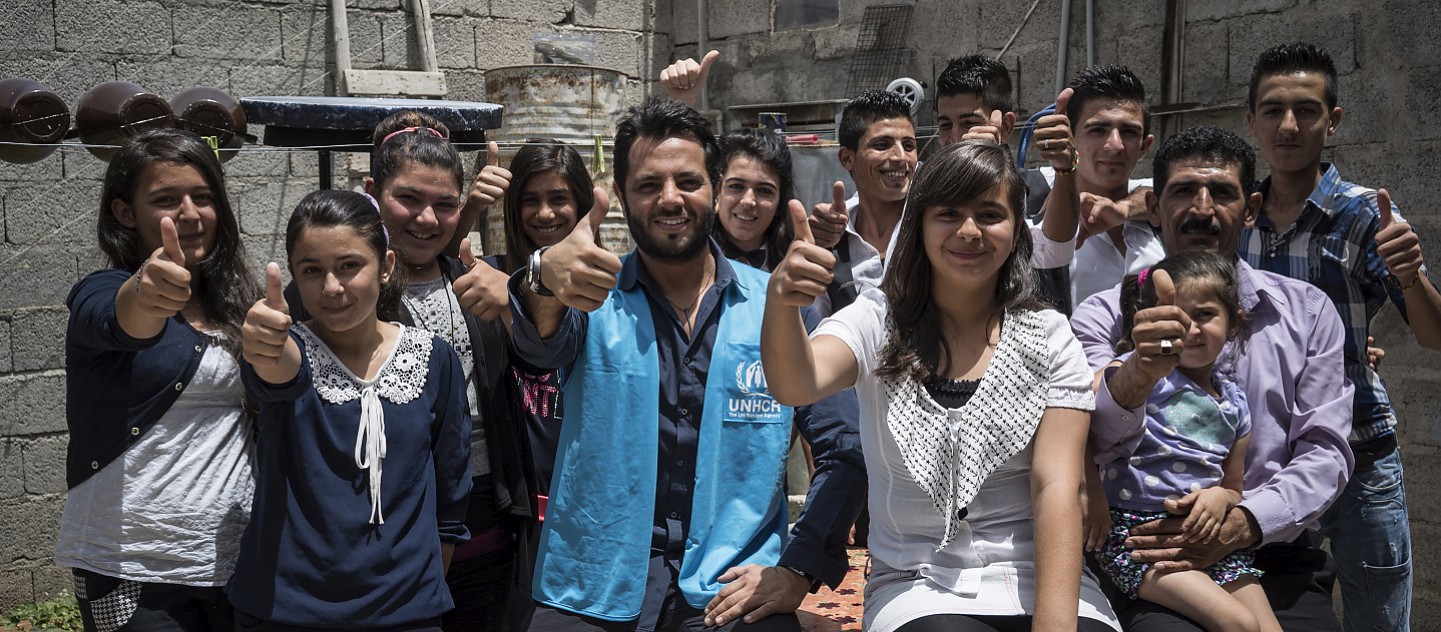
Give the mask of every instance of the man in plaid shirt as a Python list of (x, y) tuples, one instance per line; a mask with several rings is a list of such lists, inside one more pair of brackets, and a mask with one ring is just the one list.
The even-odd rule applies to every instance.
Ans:
[(1355, 457), (1355, 469), (1347, 487), (1322, 518), (1322, 530), (1332, 540), (1342, 586), (1346, 630), (1408, 630), (1411, 595), (1411, 548), (1401, 463), (1394, 428), (1397, 421), (1382, 379), (1366, 362), (1369, 324), (1388, 298), (1408, 321), (1420, 345), (1441, 351), (1441, 295), (1426, 276), (1418, 237), (1392, 205), (1388, 194), (1342, 180), (1336, 166), (1320, 161), (1327, 137), (1335, 133), (1343, 112), (1336, 104), (1337, 74), (1329, 54), (1310, 44), (1279, 45), (1263, 53), (1253, 69), (1246, 122), (1271, 167), (1271, 176), (1261, 183), (1262, 210), (1254, 226), (1243, 231), (1239, 254), (1253, 267), (1313, 283), (1333, 300), (1346, 327), (1345, 373), (1355, 387), (1353, 434), (1349, 438)]

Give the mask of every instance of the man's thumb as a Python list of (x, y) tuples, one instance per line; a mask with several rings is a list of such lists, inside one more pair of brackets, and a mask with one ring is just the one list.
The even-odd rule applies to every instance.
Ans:
[(1058, 95), (1055, 104), (1055, 114), (1062, 115), (1066, 115), (1069, 103), (1075, 91), (1071, 88), (1066, 88)]
[(281, 269), (277, 263), (269, 262), (266, 268), (266, 304), (277, 311), (288, 312), (288, 306), (283, 293)]
[(833, 185), (833, 194), (832, 213), (847, 213), (846, 202), (846, 191), (844, 182), (840, 181), (836, 181)]
[(472, 250), (471, 241), (469, 237), (465, 237), (461, 242), (459, 254), (459, 258), (463, 265), (468, 269), (475, 265), (476, 260)]
[(703, 78), (709, 71), (714, 62), (720, 57), (721, 53), (716, 50), (710, 50), (703, 58), (700, 63), (700, 74)]
[(1157, 298), (1157, 305), (1162, 305), (1167, 306), (1175, 304), (1175, 289), (1174, 284), (1168, 272), (1164, 270), (1154, 270), (1151, 274), (1152, 283), (1154, 284)]
[(494, 141), (487, 142), (487, 149), (486, 166), (498, 166), (499, 152), (498, 144)]
[(173, 221), (170, 217), (163, 217), (160, 222), (162, 244), (164, 256), (172, 262), (182, 266), (186, 265), (186, 259), (179, 242), (178, 230)]
[(799, 199), (791, 199), (788, 205), (790, 215), (790, 219), (794, 230), (796, 240), (811, 244), (815, 243), (814, 237), (807, 220), (807, 214), (803, 204)]
[(608, 196), (603, 188), (597, 187), (593, 188), (594, 202), (584, 221), (578, 223), (575, 229), (587, 235), (593, 244), (598, 237), (601, 227), (609, 210), (610, 205)]
[(1389, 192), (1385, 189), (1379, 189), (1377, 192), (1377, 202), (1380, 214), (1380, 228), (1385, 228), (1395, 223)]
[(996, 129), (998, 134), (1003, 126), (1004, 124), (1004, 113), (999, 108), (992, 110), (989, 119), (990, 125)]

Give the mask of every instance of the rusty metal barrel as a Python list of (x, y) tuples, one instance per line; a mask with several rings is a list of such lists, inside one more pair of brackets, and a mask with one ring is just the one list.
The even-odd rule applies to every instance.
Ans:
[[(591, 165), (591, 175), (596, 185), (611, 191), (613, 155), (610, 141), (614, 134), (616, 122), (630, 102), (629, 77), (620, 71), (593, 66), (541, 64), (493, 68), (485, 72), (486, 99), (505, 106), (504, 124), (490, 135), (502, 145), (500, 164), (508, 166), (518, 147), (506, 143), (518, 143), (527, 138), (549, 138), (572, 144)], [(632, 248), (629, 234), (617, 200), (612, 200), (612, 206), (601, 229), (600, 243), (612, 252), (623, 253)], [(496, 254), (504, 252), (503, 204), (498, 202), (486, 213), (480, 229), (485, 254)], [(604, 138), (604, 169), (596, 170), (597, 161), (593, 160), (596, 134)]]

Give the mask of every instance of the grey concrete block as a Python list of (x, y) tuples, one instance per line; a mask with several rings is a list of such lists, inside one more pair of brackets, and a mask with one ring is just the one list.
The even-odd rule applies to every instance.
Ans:
[[(403, 23), (407, 19), (399, 14), (386, 14), (363, 12), (351, 12), (348, 17), (351, 56), (354, 67), (366, 67), (366, 64), (375, 65), (389, 62), (384, 52), (387, 46), (398, 46), (403, 55), (408, 34), (403, 33), (396, 35), (397, 41), (392, 43), (385, 40), (391, 34), (385, 31), (383, 24), (387, 19)], [(327, 22), (323, 29), (327, 34), (330, 28)], [(327, 39), (327, 46), (332, 46)]]
[(594, 33), (596, 41), (595, 65), (615, 69), (634, 77), (640, 77), (645, 59), (642, 54), (641, 37), (639, 33), (619, 31), (598, 31)]
[(235, 59), (250, 63), (258, 61), (279, 61), (282, 56), (282, 32), (279, 9), (273, 7), (230, 1), (220, 8), (177, 8), (174, 19), (174, 33), (176, 44), (173, 55), (181, 58), (196, 57), (214, 59)]
[(13, 369), (13, 360), (11, 328), (11, 323), (8, 321), (0, 321), (0, 373), (10, 373)]
[(316, 188), (316, 183), (308, 178), (291, 177), (283, 179), (263, 178), (237, 178), (228, 185), (239, 220), (242, 233), (248, 235), (261, 235), (284, 234), (286, 224), (297, 203), (307, 194)]
[(63, 173), (63, 155), (79, 149), (62, 149), (56, 150), (47, 157), (32, 163), (18, 163), (0, 162), (0, 188), (0, 192), (11, 186), (32, 186), (55, 181), (61, 178)]
[(83, 0), (55, 0), (56, 49), (63, 51), (85, 51), (89, 53), (160, 54), (170, 50), (173, 42), (171, 14), (163, 4), (151, 1), (119, 0), (100, 3)]
[[(1022, 23), (1031, 3), (1017, 2), (984, 2), (980, 4), (978, 23), (979, 46), (984, 49), (999, 50)], [(1060, 22), (1060, 0), (1040, 0), (1030, 20), (1024, 22), (1015, 44), (1049, 41), (1054, 54)], [(1076, 42), (1078, 35), (1084, 38), (1084, 12), (1077, 6), (1084, 3), (1072, 3), (1071, 42)], [(928, 17), (912, 14), (912, 30), (924, 29)], [(842, 23), (849, 22), (846, 10), (843, 2), (842, 11)], [(858, 22), (862, 18), (859, 12), (854, 19)]]
[[(1150, 28), (1143, 28), (1125, 32), (1121, 36), (1117, 45), (1118, 52), (1116, 62), (1126, 66), (1140, 79), (1146, 90), (1149, 103), (1153, 104), (1161, 102), (1160, 96), (1163, 89), (1159, 59), (1156, 53), (1163, 48), (1163, 34), (1160, 29)], [(1072, 48), (1070, 60), (1077, 63), (1069, 64), (1071, 69), (1067, 77), (1068, 83), (1084, 70), (1084, 48)], [(1053, 102), (1056, 95), (1052, 95), (1046, 104)], [(1224, 87), (1224, 75), (1218, 84)], [(1188, 57), (1187, 66), (1193, 65)], [(1213, 80), (1207, 80), (1202, 83), (1213, 83)]]
[(670, 9), (669, 25), (663, 23), (659, 25), (668, 32), (677, 46), (682, 45), (694, 45), (698, 42), (697, 33), (697, 24), (696, 3), (683, 1), (669, 3)]
[(456, 100), (485, 102), (485, 85), (483, 72), (471, 70), (455, 70), (447, 69), (446, 73), (448, 93), (447, 98)]
[(21, 441), (25, 475), (25, 491), (29, 494), (59, 494), (67, 491), (66, 476), (66, 456), (68, 440), (67, 436), (53, 436)]
[(65, 365), (64, 342), (69, 310), (63, 307), (53, 307), (21, 311), (15, 314), (10, 324), (13, 341), (13, 371), (32, 371), (50, 369), (62, 369)]
[(19, 51), (7, 51), (0, 59), (0, 76), (8, 77), (15, 76), (32, 78), (48, 86), (53, 91), (73, 110), (81, 95), (97, 84), (116, 79), (115, 65), (104, 52), (87, 50), (81, 53), (31, 53)]
[(1187, 21), (1217, 20), (1244, 16), (1248, 18), (1261, 13), (1280, 13), (1297, 6), (1297, 0), (1235, 0), (1224, 3), (1203, 3), (1188, 4)]
[(52, 558), (57, 537), (58, 527), (64, 504), (64, 496), (58, 494), (43, 496), (28, 496), (18, 501), (0, 504), (0, 531), (8, 536), (0, 540), (0, 560), (13, 562), (20, 560), (38, 561)]
[[(109, 164), (97, 158), (88, 151), (79, 148), (73, 149), (64, 148), (56, 154), (60, 156), (63, 168), (61, 173), (64, 178), (71, 180), (93, 180), (98, 182), (103, 180)], [(98, 185), (94, 190), (97, 204), (100, 196), (100, 189)], [(45, 179), (53, 182), (56, 178), (54, 173)]]
[[(1228, 39), (1230, 35), (1229, 24), (1222, 22), (1197, 22), (1186, 25), (1185, 42), (1185, 63), (1182, 70), (1182, 102), (1205, 103), (1224, 101), (1238, 96), (1244, 98), (1245, 90), (1230, 85), (1228, 81)], [(1145, 66), (1155, 69), (1156, 82), (1146, 84), (1154, 103), (1162, 102), (1165, 86), (1160, 83), (1161, 62), (1159, 58), (1153, 56)], [(1123, 61), (1127, 55), (1121, 55)]]
[(477, 67), (483, 69), (534, 63), (534, 35), (541, 32), (550, 32), (554, 30), (544, 24), (507, 20), (494, 20), (476, 32)]
[[(594, 27), (641, 31), (651, 31), (657, 27), (656, 17), (652, 10), (654, 3), (632, 0), (576, 0), (572, 22), (579, 27)], [(762, 2), (763, 6), (760, 12), (761, 29), (753, 32), (768, 32), (771, 12), (769, 2)], [(720, 38), (726, 36), (713, 31), (712, 37)], [(753, 3), (757, 0), (744, 0), (744, 3)], [(723, 3), (712, 3), (712, 10), (716, 6)]]
[(1394, 56), (1394, 62), (1406, 67), (1428, 66), (1441, 64), (1441, 47), (1436, 46), (1435, 33), (1437, 24), (1441, 24), (1441, 3), (1406, 0), (1390, 0), (1381, 7), (1377, 7), (1368, 15), (1375, 15), (1380, 19), (1368, 20), (1368, 28), (1361, 33), (1364, 49)]
[(252, 96), (279, 95), (300, 95), (313, 96), (334, 94), (335, 75), (331, 68), (312, 66), (259, 65), (233, 69), (230, 78), (230, 93), (237, 98)]
[(1441, 591), (1441, 525), (1427, 522), (1418, 522), (1413, 519), (1411, 524), (1413, 549), (1412, 562), (1413, 581), (1416, 590), (1434, 593)]
[(25, 473), (22, 453), (23, 453), (21, 441), (13, 439), (0, 439), (0, 501), (21, 497), (25, 492)]
[(490, 0), (490, 15), (495, 18), (522, 20), (547, 24), (558, 24), (563, 23), (575, 8), (575, 2), (571, 0)]
[[(860, 31), (859, 23), (843, 23), (838, 26), (820, 29), (811, 32), (814, 38), (816, 50), (815, 57), (816, 61), (849, 60), (855, 50)], [(844, 89), (843, 75), (835, 78), (838, 83), (842, 84), (837, 90)]]
[(116, 66), (117, 75), (123, 80), (135, 83), (167, 100), (188, 88), (204, 85), (229, 90), (230, 63), (169, 58), (162, 60), (147, 59), (135, 61), (117, 61)]
[[(715, 2), (707, 3), (707, 14), (709, 38), (719, 39), (743, 35), (768, 33), (772, 26), (771, 2), (764, 0), (734, 0), (730, 2)], [(622, 26), (617, 28), (637, 28), (637, 23), (633, 22), (631, 26)], [(619, 17), (620, 11), (612, 10), (611, 17)], [(631, 7), (638, 7), (639, 3), (630, 2)]]
[[(66, 428), (64, 409), (65, 391), (64, 372), (56, 370), (35, 374), (0, 376), (0, 435), (13, 437), (64, 432)], [(0, 532), (6, 531), (0, 526)]]
[[(289, 173), (288, 152), (271, 150), (272, 148), (250, 145), (245, 148), (252, 151), (241, 151), (223, 165), (227, 179), (242, 177), (271, 177), (284, 176)], [(263, 126), (251, 125), (251, 133), (263, 137)]]
[(1256, 61), (1264, 50), (1283, 42), (1306, 41), (1321, 44), (1333, 57), (1338, 73), (1345, 74), (1356, 68), (1357, 14), (1351, 12), (1351, 4), (1338, 4), (1331, 10), (1332, 5), (1317, 5), (1280, 14), (1264, 14), (1231, 21), (1229, 79), (1234, 84), (1247, 84)]
[(32, 573), (36, 601), (48, 599), (57, 596), (62, 592), (68, 591), (73, 593), (74, 589), (73, 571), (68, 568), (56, 566), (52, 563), (35, 567)]
[[(357, 0), (351, 8), (356, 9), (367, 9), (392, 11), (401, 9), (408, 5), (404, 0)], [(346, 6), (350, 6), (349, 2)]]
[(0, 609), (7, 612), (20, 605), (35, 602), (32, 571), (26, 567), (13, 570), (0, 570)]
[(29, 187), (8, 189), (4, 195), (7, 242), (20, 245), (61, 244), (80, 242), (92, 243), (100, 188), (95, 180), (67, 180)]
[[(433, 23), (433, 32), (438, 65), (445, 69), (474, 69), (476, 60), (475, 33), (478, 25), (484, 29), (486, 21), (469, 18), (434, 18)], [(416, 61), (420, 60), (417, 52)]]
[(1419, 445), (1403, 440), (1401, 448), (1404, 472), (1404, 480), (1407, 491), (1407, 504), (1412, 523), (1441, 524), (1441, 494), (1430, 493), (1441, 486), (1441, 451), (1434, 447)]
[[(11, 310), (46, 305), (61, 305), (72, 284), (78, 279), (76, 262), (78, 254), (76, 248), (63, 246), (0, 246), (0, 268), (6, 271), (0, 277), (0, 310)], [(84, 249), (86, 258), (93, 258), (94, 250), (92, 246)]]
[[(1422, 236), (1423, 244), (1435, 244), (1441, 233), (1441, 219), (1431, 209), (1434, 169), (1418, 156), (1426, 156), (1441, 150), (1441, 140), (1408, 140), (1404, 135), (1364, 144), (1336, 146), (1330, 156), (1337, 164), (1344, 179), (1374, 188), (1386, 188), (1392, 194), (1393, 202), (1400, 207)], [(1434, 357), (1417, 355), (1418, 366), (1434, 365)], [(1418, 121), (1396, 127), (1392, 134), (1404, 134)], [(1414, 346), (1414, 341), (1408, 339), (1407, 346)], [(1382, 314), (1392, 312), (1388, 307)], [(1432, 275), (1437, 272), (1433, 264)]]
[[(1387, 77), (1375, 76), (1361, 76), (1355, 77), (1361, 89), (1370, 91), (1374, 94), (1390, 95), (1394, 92), (1382, 86), (1404, 86), (1404, 107), (1397, 111), (1398, 117), (1387, 121), (1389, 123), (1400, 122), (1396, 119), (1405, 120), (1404, 126), (1410, 129), (1416, 139), (1431, 140), (1441, 138), (1441, 131), (1425, 117), (1419, 115), (1424, 112), (1436, 113), (1441, 99), (1441, 65), (1404, 69), (1404, 79), (1398, 76)], [(1354, 75), (1364, 75), (1368, 73), (1358, 73)], [(1348, 119), (1343, 116), (1343, 124)], [(1423, 84), (1417, 82), (1429, 82)]]
[[(332, 58), (329, 36), (330, 30), (330, 15), (326, 6), (313, 3), (305, 3), (284, 8), (280, 12), (282, 51), (282, 59), (287, 62), (295, 62), (322, 65)], [(356, 25), (351, 24), (352, 34)]]
[(53, 5), (53, 0), (13, 0), (6, 11), (0, 12), (0, 42), (5, 42), (7, 48), (18, 50), (24, 49), (51, 50), (55, 49), (55, 23)]
[(442, 0), (431, 4), (431, 12), (433, 16), (483, 17), (490, 16), (489, 0)]
[[(1400, 72), (1383, 72), (1358, 71), (1338, 78), (1338, 104), (1343, 110), (1343, 117), (1336, 134), (1328, 142), (1338, 145), (1370, 143), (1388, 139), (1394, 129), (1406, 124), (1400, 120), (1406, 117), (1407, 111), (1402, 107), (1403, 97), (1406, 101), (1429, 90), (1441, 97), (1441, 92), (1434, 91), (1434, 87), (1406, 85), (1400, 93), (1390, 90), (1378, 89), (1378, 85), (1394, 85), (1386, 81), (1388, 75), (1398, 75)], [(1434, 138), (1437, 132), (1431, 130), (1429, 125), (1419, 125), (1414, 128), (1415, 137)], [(1432, 105), (1421, 104), (1423, 110)]]
[(914, 14), (921, 17), (920, 22), (913, 25), (910, 39), (917, 50), (930, 53), (937, 62), (933, 71), (929, 62), (925, 63), (926, 71), (918, 79), (923, 79), (928, 86), (933, 86), (935, 77), (939, 70), (944, 69), (947, 60), (979, 49), (979, 4), (966, 4), (936, 0), (920, 0), (915, 5)]

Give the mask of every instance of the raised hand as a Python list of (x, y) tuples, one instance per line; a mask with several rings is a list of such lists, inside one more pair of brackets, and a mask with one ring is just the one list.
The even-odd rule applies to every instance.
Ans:
[(809, 225), (805, 220), (805, 212), (803, 204), (797, 200), (791, 200), (788, 209), (797, 235), (784, 258), (773, 268), (769, 285), (769, 300), (797, 308), (811, 305), (816, 298), (824, 294), (833, 277), (833, 271), (837, 261), (836, 256), (828, 249), (817, 245)]
[(849, 215), (847, 211), (845, 184), (837, 180), (833, 185), (833, 195), (831, 203), (823, 203), (815, 205), (811, 217), (796, 224), (796, 231), (800, 230), (800, 224), (808, 224), (810, 232), (813, 238), (811, 243), (826, 249), (832, 248), (839, 242), (849, 223)]
[(171, 217), (163, 217), (160, 221), (162, 246), (154, 251), (134, 275), (135, 283), (134, 287), (139, 296), (138, 304), (140, 312), (147, 316), (164, 319), (175, 315), (184, 309), (191, 296), (191, 272), (185, 268), (186, 258), (179, 242), (178, 231)]
[(1175, 289), (1173, 281), (1165, 270), (1154, 270), (1146, 282), (1154, 284), (1157, 300), (1157, 306), (1137, 311), (1131, 335), (1135, 351), (1132, 356), (1148, 376), (1154, 380), (1159, 380), (1177, 367), (1184, 340), (1191, 327), (1189, 316), (1181, 309), (1175, 306)]
[(462, 309), (484, 320), (491, 320), (509, 313), (509, 304), (508, 275), (483, 262), (477, 262), (471, 250), (470, 238), (466, 238), (461, 242), (460, 259), (467, 268), (467, 272), (456, 279), (452, 288)]
[(677, 61), (663, 70), (660, 76), (660, 83), (669, 98), (681, 101), (694, 108), (701, 88), (704, 86), (711, 68), (720, 55), (719, 51), (710, 50), (699, 63), (690, 58)]
[(564, 305), (585, 311), (592, 311), (600, 307), (617, 283), (621, 262), (618, 257), (598, 245), (597, 237), (610, 204), (604, 189), (597, 186), (594, 190), (594, 205), (583, 221), (579, 222), (565, 239), (545, 250), (540, 261), (541, 283)]
[(251, 307), (241, 328), (242, 340), (242, 354), (245, 360), (257, 367), (274, 367), (279, 364), (290, 341), (288, 332), (292, 321), (282, 287), (281, 269), (277, 263), (271, 261), (266, 268), (266, 296)]
[(1071, 173), (1076, 165), (1076, 154), (1073, 145), (1069, 118), (1066, 114), (1066, 109), (1074, 91), (1070, 88), (1066, 88), (1057, 97), (1055, 105), (1055, 113), (1041, 118), (1036, 122), (1032, 137), (1032, 144), (1040, 149), (1041, 156), (1046, 159), (1058, 173)]
[(1004, 135), (1004, 113), (998, 109), (992, 111), (987, 124), (973, 126), (962, 136), (962, 140), (987, 140), (997, 144), (1003, 144), (1005, 140)]
[(469, 191), (469, 203), (479, 208), (487, 208), (492, 205), (505, 194), (510, 185), (512, 174), (509, 170), (498, 166), (499, 150), (496, 142), (492, 141), (487, 144), (487, 155), (486, 164), (477, 175)]
[(1396, 222), (1389, 193), (1383, 188), (1376, 192), (1380, 216), (1380, 227), (1374, 239), (1377, 245), (1377, 252), (1381, 255), (1388, 270), (1400, 286), (1406, 289), (1413, 287), (1419, 279), (1424, 261), (1421, 250), (1418, 237), (1408, 222)]

